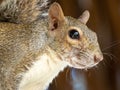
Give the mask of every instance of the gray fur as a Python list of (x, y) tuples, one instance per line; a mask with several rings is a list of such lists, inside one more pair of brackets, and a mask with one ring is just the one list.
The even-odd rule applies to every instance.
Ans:
[[(41, 14), (44, 13), (44, 12), (48, 6), (47, 7), (48, 1), (49, 0), (3, 0), (0, 6), (0, 21), (6, 22), (21, 23), (30, 23), (38, 19)], [(29, 19), (28, 17), (29, 15)]]

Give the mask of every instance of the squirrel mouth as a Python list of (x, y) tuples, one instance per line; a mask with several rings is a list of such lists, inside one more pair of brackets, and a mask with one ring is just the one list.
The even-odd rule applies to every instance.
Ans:
[(98, 64), (99, 63), (95, 63), (94, 61), (94, 57), (92, 53), (86, 51), (85, 53), (85, 51), (81, 51), (81, 50), (77, 48), (73, 48), (72, 50), (68, 52), (64, 52), (64, 54), (61, 54), (62, 59), (68, 62), (69, 66), (72, 67), (80, 69), (85, 69), (90, 68)]

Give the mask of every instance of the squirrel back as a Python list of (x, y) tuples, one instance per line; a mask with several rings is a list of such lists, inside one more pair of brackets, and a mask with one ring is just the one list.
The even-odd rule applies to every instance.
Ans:
[(6, 22), (19, 23), (30, 23), (38, 19), (42, 13), (46, 12), (46, 10), (48, 6), (47, 7), (48, 1), (46, 0), (1, 0), (0, 5), (0, 21)]

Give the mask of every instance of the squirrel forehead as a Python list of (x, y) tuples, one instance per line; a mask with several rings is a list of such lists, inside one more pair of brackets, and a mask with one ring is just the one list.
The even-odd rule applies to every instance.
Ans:
[(85, 31), (87, 28), (88, 27), (84, 24), (80, 22), (80, 20), (74, 18), (69, 16), (68, 17), (67, 15), (66, 20), (68, 27), (74, 27), (79, 28), (82, 32), (86, 32)]

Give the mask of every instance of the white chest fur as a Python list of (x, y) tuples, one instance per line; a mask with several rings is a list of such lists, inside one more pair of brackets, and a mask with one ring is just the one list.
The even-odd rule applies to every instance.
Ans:
[(64, 69), (67, 65), (67, 63), (58, 59), (56, 56), (53, 56), (51, 57), (46, 54), (41, 55), (43, 56), (38, 57), (38, 60), (37, 61), (33, 63), (33, 65), (23, 76), (23, 78), (20, 84), (19, 89), (20, 90), (45, 90), (52, 81), (58, 74), (60, 71)]

